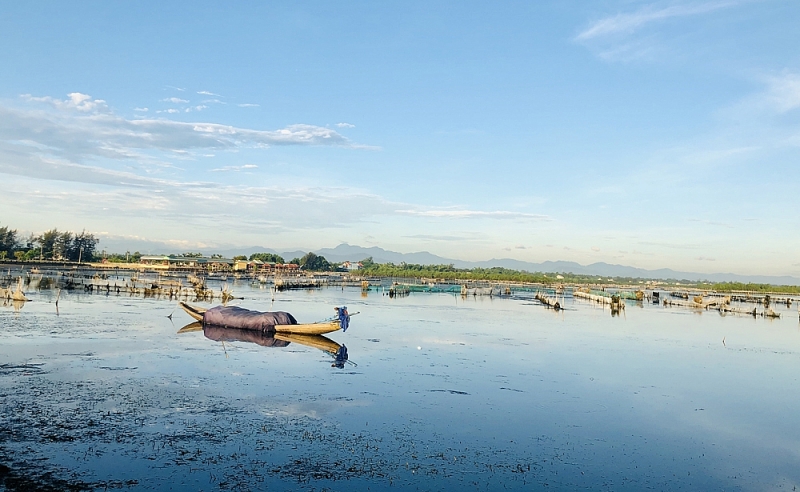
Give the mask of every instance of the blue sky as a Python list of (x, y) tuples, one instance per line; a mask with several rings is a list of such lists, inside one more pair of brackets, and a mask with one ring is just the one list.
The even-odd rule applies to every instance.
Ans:
[(128, 244), (178, 252), (207, 247), (265, 246), (280, 250), (331, 247), (343, 242), (407, 252), (426, 250), (447, 257), (469, 260), (509, 257), (527, 261), (566, 260), (709, 272), (800, 275), (800, 204), (797, 175), (800, 139), (800, 5), (793, 1), (433, 2), (238, 2), (231, 4), (196, 2), (8, 2), (0, 11), (0, 222), (30, 233), (52, 228), (93, 231), (116, 250)]

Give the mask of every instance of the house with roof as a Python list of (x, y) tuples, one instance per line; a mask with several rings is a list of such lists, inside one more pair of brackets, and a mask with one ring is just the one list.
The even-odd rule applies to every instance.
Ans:
[(349, 271), (355, 271), (359, 270), (363, 268), (363, 264), (360, 262), (356, 262), (346, 261), (342, 263), (341, 262), (341, 267)]

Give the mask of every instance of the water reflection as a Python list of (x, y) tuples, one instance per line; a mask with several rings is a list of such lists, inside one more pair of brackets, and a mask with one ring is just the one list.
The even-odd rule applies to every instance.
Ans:
[(221, 342), (243, 342), (252, 343), (266, 347), (284, 347), (288, 345), (287, 341), (276, 339), (274, 333), (251, 330), (247, 330), (210, 325), (206, 325), (203, 329), (204, 336), (211, 340)]
[(202, 331), (207, 339), (219, 342), (239, 342), (252, 343), (266, 347), (275, 347), (282, 348), (294, 343), (320, 350), (335, 358), (332, 367), (343, 368), (345, 363), (356, 364), (349, 361), (349, 357), (347, 347), (338, 343), (333, 340), (322, 335), (309, 335), (240, 329), (211, 325), (204, 325), (198, 321), (188, 324), (178, 330), (177, 334), (183, 334)]

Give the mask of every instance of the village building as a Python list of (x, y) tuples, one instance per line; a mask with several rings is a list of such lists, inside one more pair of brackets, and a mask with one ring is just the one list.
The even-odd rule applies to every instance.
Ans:
[(258, 260), (236, 260), (233, 266), (234, 271), (264, 274), (285, 274), (298, 272), (300, 268), (299, 265), (293, 264), (283, 264), (271, 262), (266, 262)]
[(234, 265), (234, 261), (230, 259), (215, 257), (194, 257), (171, 255), (143, 255), (140, 259), (140, 264), (166, 267), (170, 269), (174, 268), (178, 269), (182, 268), (193, 269), (203, 269), (209, 271), (228, 271), (232, 269)]
[(342, 263), (341, 264), (341, 268), (343, 268), (349, 271), (355, 271), (359, 270), (363, 268), (363, 264), (360, 262), (356, 262), (346, 261)]

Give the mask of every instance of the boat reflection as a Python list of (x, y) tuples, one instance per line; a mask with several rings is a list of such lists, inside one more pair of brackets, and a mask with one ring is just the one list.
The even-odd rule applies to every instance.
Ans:
[(275, 338), (273, 333), (224, 327), (208, 325), (202, 328), (205, 337), (213, 341), (226, 342), (242, 342), (253, 343), (267, 347), (283, 347), (288, 346), (289, 342)]
[(0, 306), (5, 307), (12, 307), (15, 313), (19, 314), (23, 307), (25, 306), (26, 302), (21, 300), (2, 299)]
[(285, 347), (293, 343), (321, 350), (334, 358), (332, 367), (343, 368), (346, 363), (356, 364), (349, 362), (346, 347), (322, 335), (309, 335), (275, 332), (264, 332), (253, 330), (248, 330), (211, 325), (204, 325), (200, 322), (193, 322), (182, 327), (177, 333), (182, 334), (202, 331), (205, 337), (211, 340), (221, 342), (241, 342), (252, 343), (266, 347)]

